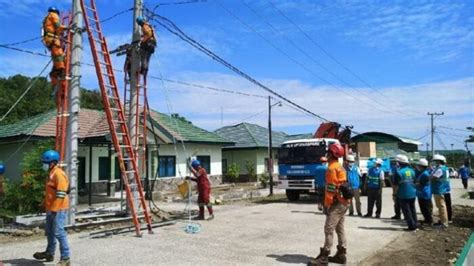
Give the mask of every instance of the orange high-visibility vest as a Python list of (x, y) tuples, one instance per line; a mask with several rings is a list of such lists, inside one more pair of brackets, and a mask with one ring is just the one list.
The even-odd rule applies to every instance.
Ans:
[(326, 172), (326, 184), (324, 204), (325, 207), (329, 207), (333, 205), (336, 201), (345, 204), (349, 203), (349, 200), (344, 199), (339, 190), (341, 184), (347, 181), (346, 171), (345, 170), (338, 161), (337, 159), (332, 159), (329, 163), (328, 168)]
[(60, 18), (58, 14), (54, 12), (49, 12), (48, 14), (43, 21), (43, 24), (44, 36), (52, 37), (56, 37), (60, 35), (61, 33), (65, 28), (65, 26), (61, 24)]

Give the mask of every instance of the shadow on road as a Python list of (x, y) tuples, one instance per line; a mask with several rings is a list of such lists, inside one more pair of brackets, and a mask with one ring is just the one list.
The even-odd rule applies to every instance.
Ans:
[(294, 210), (290, 212), (295, 213), (305, 213), (319, 215), (326, 215), (320, 211), (319, 212), (313, 211), (304, 211)]
[(3, 262), (3, 264), (8, 265), (45, 265), (43, 262), (31, 259), (28, 259), (23, 258), (19, 259), (5, 260), (1, 261), (0, 259), (0, 266)]
[(267, 257), (276, 259), (279, 262), (294, 264), (306, 264), (312, 259), (309, 256), (300, 254), (288, 254), (282, 255), (269, 254)]
[(368, 230), (373, 230), (390, 231), (404, 231), (403, 228), (386, 227), (372, 227), (364, 226), (360, 226), (357, 228)]

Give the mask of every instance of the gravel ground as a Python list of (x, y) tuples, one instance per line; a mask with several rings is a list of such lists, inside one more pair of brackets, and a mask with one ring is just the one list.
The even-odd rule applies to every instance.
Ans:
[[(200, 233), (191, 235), (183, 231), (186, 221), (179, 222), (175, 225), (156, 229), (153, 235), (145, 234), (141, 239), (129, 234), (100, 239), (81, 238), (85, 233), (70, 235), (70, 243), (72, 251), (72, 263), (76, 265), (121, 265), (125, 264), (196, 265), (245, 265), (306, 264), (312, 256), (316, 256), (324, 240), (323, 228), (325, 217), (311, 200), (306, 200), (296, 203), (290, 203), (285, 200), (255, 204), (246, 202), (215, 206), (216, 219), (209, 221), (201, 221), (202, 229)], [(397, 239), (411, 233), (402, 231), (406, 226), (403, 221), (393, 221), (389, 219), (393, 214), (390, 188), (386, 188), (383, 195), (383, 204), (382, 219), (365, 219), (357, 217), (346, 217), (346, 230), (348, 242), (348, 256), (349, 264), (359, 264)], [(32, 254), (36, 251), (44, 250), (45, 239), (19, 242), (0, 243), (0, 259), (4, 264), (33, 263)], [(162, 207), (167, 210), (183, 210), (185, 206), (179, 203), (163, 203)], [(457, 194), (461, 195), (460, 183), (454, 182), (453, 201), (455, 205), (458, 201)], [(363, 197), (362, 207), (366, 210), (366, 197)], [(474, 201), (467, 202), (474, 205)]]

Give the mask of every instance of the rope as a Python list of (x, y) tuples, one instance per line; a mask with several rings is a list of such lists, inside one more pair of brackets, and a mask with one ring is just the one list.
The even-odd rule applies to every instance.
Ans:
[(189, 234), (195, 234), (200, 232), (201, 230), (201, 225), (198, 223), (192, 223), (191, 215), (191, 211), (190, 208), (188, 208), (191, 204), (191, 184), (192, 183), (188, 182), (188, 202), (186, 207), (188, 210), (188, 224), (184, 227), (184, 231)]
[[(2, 122), (11, 112), (24, 97), (35, 84), (38, 79), (37, 77), (32, 80), (31, 80), (29, 85), (25, 91), (23, 93), (17, 100), (4, 115), (0, 118), (0, 122)], [(38, 76), (42, 76), (44, 71), (47, 69), (50, 64), (51, 64), (52, 60), (50, 60), (44, 67), (38, 75)]]

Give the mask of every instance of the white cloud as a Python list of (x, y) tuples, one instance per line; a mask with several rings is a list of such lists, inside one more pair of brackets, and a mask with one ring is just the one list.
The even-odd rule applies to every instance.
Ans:
[[(474, 124), (474, 91), (472, 86), (474, 78), (408, 86), (382, 88), (383, 93), (388, 99), (382, 102), (388, 106), (396, 104), (397, 108), (389, 112), (375, 111), (373, 107), (361, 104), (357, 101), (328, 87), (317, 87), (295, 80), (263, 80), (263, 83), (276, 90), (295, 102), (324, 117), (348, 125), (354, 125), (357, 132), (380, 131), (416, 138), (425, 134), (429, 126), (429, 118), (425, 113), (445, 111), (445, 116), (438, 118), (440, 125), (458, 128)], [(174, 111), (183, 114), (197, 125), (212, 130), (221, 127), (221, 110), (223, 110), (223, 125), (231, 124), (256, 114), (248, 121), (266, 126), (267, 120), (267, 100), (230, 94), (218, 93), (199, 88), (192, 88), (165, 82)], [(226, 89), (256, 94), (266, 93), (243, 79), (233, 76), (215, 73), (190, 73), (175, 77), (175, 79)], [(281, 107), (273, 107), (273, 123), (275, 127), (295, 133), (294, 128), (305, 128), (305, 132), (311, 131), (319, 125), (319, 120), (312, 118), (285, 105)], [(159, 81), (148, 81), (152, 107), (163, 112), (167, 112), (166, 94)], [(371, 90), (367, 88), (359, 88), (369, 94)], [(446, 136), (448, 142), (455, 140)]]

